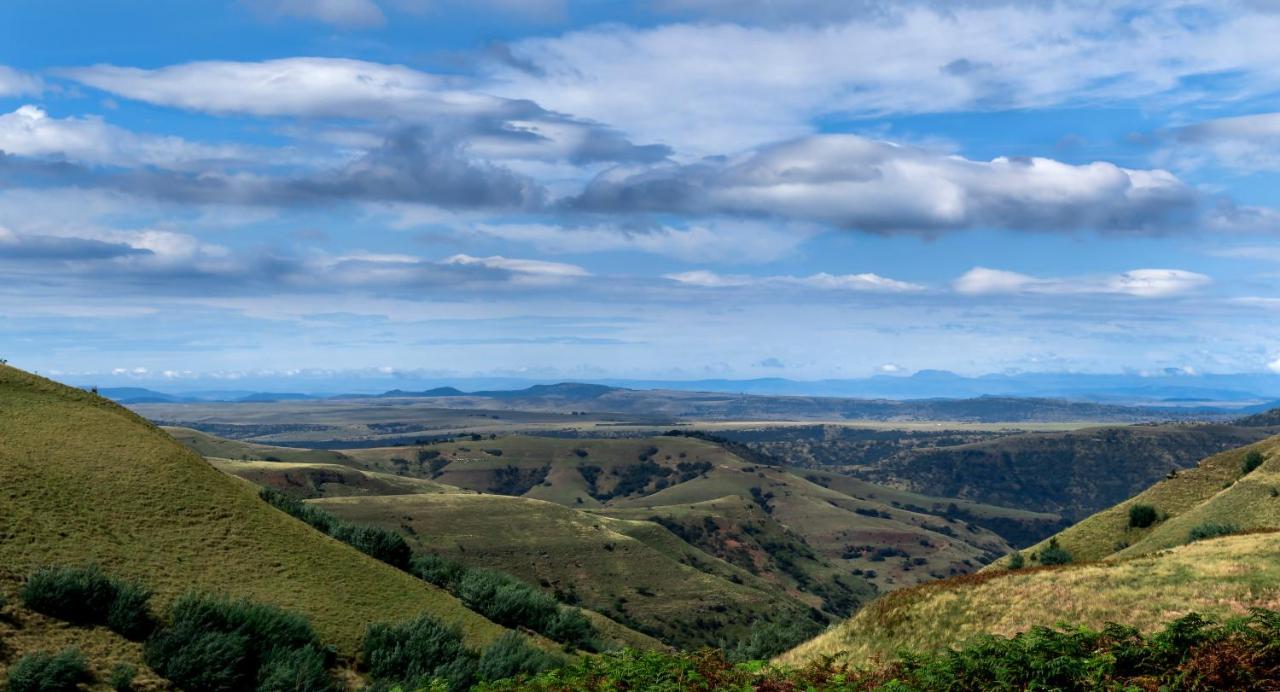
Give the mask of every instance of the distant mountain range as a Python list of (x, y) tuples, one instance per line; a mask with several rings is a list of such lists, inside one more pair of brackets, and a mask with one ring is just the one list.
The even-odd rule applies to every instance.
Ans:
[[(1050, 398), (1133, 405), (1190, 406), (1205, 405), (1243, 407), (1280, 399), (1280, 374), (1188, 374), (1175, 370), (1138, 374), (1023, 373), (968, 377), (947, 371), (926, 370), (910, 375), (884, 375), (852, 379), (797, 380), (782, 378), (673, 380), (606, 378), (574, 381), (573, 385), (593, 395), (607, 387), (785, 396), (811, 396), (882, 399), (969, 398), (987, 396)], [(447, 381), (429, 377), (399, 376), (392, 378), (334, 374), (304, 375), (289, 377), (261, 377), (236, 381), (245, 389), (225, 391), (208, 388), (209, 380), (198, 381), (206, 388), (197, 392), (190, 382), (128, 380), (101, 384), (104, 392), (122, 402), (280, 400), (342, 396), (407, 396), (440, 397), (473, 395), (497, 398), (517, 396), (511, 392), (533, 391), (549, 386), (565, 388), (554, 380), (506, 378), (455, 378)], [(180, 385), (193, 389), (176, 391), (169, 389)]]

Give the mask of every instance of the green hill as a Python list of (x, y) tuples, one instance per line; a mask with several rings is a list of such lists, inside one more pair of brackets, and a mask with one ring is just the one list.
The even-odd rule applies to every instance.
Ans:
[(27, 575), (40, 566), (97, 564), (113, 575), (140, 581), (155, 592), (154, 605), (161, 609), (178, 596), (192, 589), (246, 597), (298, 612), (310, 619), (322, 639), (346, 656), (354, 655), (368, 623), (400, 620), (425, 612), (461, 626), (469, 643), (482, 646), (505, 631), (466, 608), (452, 596), (327, 537), (262, 502), (253, 488), (221, 473), (159, 429), (105, 399), (7, 367), (0, 367), (0, 586), (12, 617), (0, 622), (0, 640), (6, 641), (8, 661), (32, 648), (72, 639), (135, 657), (137, 649), (98, 631), (73, 630), (15, 607), (17, 590)]
[[(1252, 445), (1211, 456), (1194, 468), (1176, 472), (1128, 500), (1093, 515), (1052, 538), (1077, 561), (1115, 559), (1143, 555), (1189, 542), (1189, 534), (1195, 527), (1210, 523), (1232, 527), (1237, 530), (1280, 529), (1280, 435)], [(1159, 518), (1147, 527), (1131, 526), (1130, 511), (1135, 505), (1154, 508)], [(1259, 467), (1245, 474), (1244, 459), (1251, 452), (1259, 453), (1263, 461)], [(1047, 540), (1024, 551), (1030, 557), (1047, 546)], [(991, 568), (1008, 566), (1007, 557)]]

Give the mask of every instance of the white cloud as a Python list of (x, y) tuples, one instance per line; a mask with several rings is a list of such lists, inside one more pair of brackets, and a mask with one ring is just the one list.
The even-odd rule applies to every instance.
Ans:
[(885, 363), (876, 368), (877, 371), (884, 374), (897, 374), (903, 372), (904, 368), (894, 363)]
[(834, 275), (827, 273), (819, 273), (807, 276), (772, 276), (726, 275), (704, 270), (665, 274), (664, 278), (686, 285), (709, 288), (746, 287), (757, 286), (790, 286), (814, 289), (837, 291), (841, 290), (888, 293), (903, 293), (923, 291), (925, 287), (921, 285), (887, 278), (873, 273)]
[(518, 274), (531, 275), (559, 279), (585, 277), (591, 275), (588, 271), (578, 265), (529, 259), (509, 258), (501, 256), (477, 257), (461, 254), (446, 258), (445, 263), (464, 266), (480, 266), (504, 270)]
[(817, 234), (819, 230), (809, 225), (769, 223), (744, 220), (717, 220), (713, 219), (679, 228), (670, 226), (633, 229), (609, 225), (566, 227), (547, 224), (503, 224), (481, 223), (466, 226), (467, 231), (479, 236), (529, 244), (544, 252), (561, 253), (584, 253), (634, 251), (666, 256), (689, 262), (755, 263), (775, 260), (792, 254), (801, 243)]
[(0, 64), (0, 97), (12, 96), (39, 95), (43, 89), (42, 81), (35, 77), (6, 66)]
[(379, 7), (371, 0), (240, 0), (256, 13), (266, 18), (294, 18), (311, 19), (342, 27), (350, 28), (380, 26), (385, 22), (385, 17)]
[(979, 267), (975, 267), (954, 281), (952, 285), (956, 292), (967, 295), (1015, 294), (1021, 293), (1066, 295), (1075, 294), (1110, 294), (1149, 298), (1171, 297), (1207, 286), (1213, 282), (1209, 276), (1184, 270), (1166, 269), (1137, 269), (1113, 275), (1054, 278), (1042, 278), (1015, 272)]
[(1157, 152), (1157, 159), (1169, 165), (1185, 168), (1216, 164), (1238, 172), (1275, 171), (1280, 170), (1280, 113), (1264, 113), (1212, 120), (1176, 129), (1169, 133), (1169, 144)]
[(1272, 361), (1267, 364), (1267, 368), (1272, 372), (1280, 374), (1280, 357), (1279, 357)]
[(1280, 81), (1280, 45), (1272, 38), (1280, 32), (1280, 15), (1252, 11), (1238, 3), (1138, 3), (1111, 5), (1088, 2), (948, 4), (935, 9), (917, 4), (876, 3), (881, 11), (858, 13), (842, 23), (755, 27), (709, 22), (640, 28), (608, 26), (517, 42), (512, 48), (517, 64), (495, 66), (495, 94), (534, 99), (546, 107), (611, 124), (642, 140), (664, 142), (692, 154), (715, 154), (812, 132), (816, 118), (1012, 108), (1037, 108), (1066, 103), (1143, 102), (1172, 93), (1191, 78), (1214, 73), (1239, 74), (1228, 99), (1272, 91)]
[(757, 214), (827, 223), (842, 227), (881, 232), (941, 230), (974, 227), (1053, 230), (1066, 229), (1162, 230), (1184, 223), (1197, 198), (1195, 192), (1167, 171), (1126, 169), (1103, 161), (1078, 166), (1044, 158), (1000, 158), (980, 161), (855, 135), (828, 134), (812, 136), (768, 146), (722, 161), (636, 170), (619, 168), (597, 177), (576, 202), (586, 210)]
[(204, 145), (173, 136), (140, 135), (108, 124), (98, 117), (51, 118), (45, 110), (33, 105), (24, 105), (9, 113), (0, 114), (0, 151), (19, 156), (53, 156), (95, 165), (152, 166), (179, 168), (206, 168), (210, 163), (220, 161), (245, 160), (251, 153), (242, 147)]

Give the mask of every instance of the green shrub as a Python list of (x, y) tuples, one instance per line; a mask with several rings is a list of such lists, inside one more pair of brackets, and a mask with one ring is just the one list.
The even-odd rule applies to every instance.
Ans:
[(475, 569), (467, 572), (459, 582), (457, 595), (468, 607), (481, 613), (494, 622), (510, 627), (523, 626), (538, 632), (545, 632), (558, 614), (559, 604), (554, 598), (504, 573), (486, 569)]
[(327, 668), (327, 656), (314, 645), (308, 645), (301, 648), (289, 650), (278, 654), (265, 661), (258, 674), (257, 692), (329, 692), (339, 689)]
[(757, 623), (751, 628), (751, 636), (744, 641), (740, 641), (731, 647), (723, 647), (729, 661), (738, 662), (769, 659), (784, 652), (813, 637), (820, 631), (820, 626), (811, 620)]
[(1264, 461), (1264, 456), (1257, 450), (1250, 450), (1245, 456), (1242, 462), (1242, 475), (1250, 473), (1258, 468)]
[(1020, 551), (1016, 551), (1011, 554), (1008, 567), (1013, 570), (1022, 569), (1025, 565), (1025, 559)]
[[(269, 676), (276, 684), (288, 674), (313, 674), (315, 661), (311, 653), (298, 653), (303, 650), (322, 651), (317, 637), (305, 618), (272, 606), (220, 596), (189, 594), (178, 599), (171, 608), (169, 625), (161, 629), (148, 641), (144, 650), (145, 660), (155, 671), (189, 692), (208, 692), (251, 689), (261, 676)], [(326, 668), (330, 654), (326, 652), (319, 663)], [(328, 689), (323, 686), (296, 689)]]
[(1190, 530), (1188, 536), (1189, 542), (1231, 535), (1239, 532), (1239, 528), (1233, 524), (1222, 522), (1207, 521), (1197, 525)]
[(1056, 538), (1051, 538), (1047, 547), (1041, 550), (1039, 556), (1039, 562), (1043, 565), (1061, 565), (1070, 563), (1073, 559), (1072, 554), (1060, 546)]
[(39, 569), (31, 575), (19, 593), (25, 606), (37, 612), (76, 624), (89, 625), (105, 625), (128, 639), (140, 640), (150, 634), (154, 624), (148, 609), (150, 592), (140, 584), (110, 578), (95, 566), (85, 567), (52, 567)]
[(133, 683), (137, 673), (136, 668), (130, 664), (126, 663), (119, 663), (112, 670), (107, 679), (107, 685), (117, 692), (130, 692), (133, 688)]
[(262, 487), (259, 492), (260, 497), (271, 505), (327, 534), (331, 533), (335, 524), (339, 523), (338, 519), (328, 512), (313, 506), (268, 487)]
[(394, 531), (377, 527), (354, 525), (340, 522), (334, 525), (331, 534), (335, 539), (346, 543), (372, 557), (404, 571), (409, 571), (412, 552), (408, 544), (400, 534)]
[(399, 684), (412, 689), (425, 685), (433, 679), (447, 680), (451, 689), (465, 689), (473, 679), (475, 670), (475, 655), (463, 645), (461, 630), (456, 626), (446, 626), (428, 615), (423, 615), (412, 621), (396, 625), (381, 623), (370, 626), (366, 632), (363, 649), (365, 667), (375, 680)]
[(411, 564), (411, 573), (423, 580), (450, 591), (456, 591), (458, 584), (468, 570), (465, 566), (458, 562), (433, 554), (426, 554), (414, 558)]
[(544, 631), (540, 632), (554, 641), (559, 642), (573, 648), (592, 652), (601, 650), (601, 646), (595, 628), (587, 617), (577, 608), (561, 606), (557, 613), (550, 621)]
[(557, 661), (548, 654), (528, 644), (526, 637), (514, 632), (508, 632), (486, 648), (479, 658), (476, 667), (476, 674), (479, 679), (492, 681), (519, 676), (535, 675), (556, 666)]
[(1154, 506), (1145, 504), (1135, 504), (1129, 508), (1129, 527), (1134, 528), (1147, 528), (1159, 521), (1159, 512)]
[(55, 655), (44, 652), (37, 652), (26, 656), (17, 661), (8, 671), (8, 689), (12, 692), (71, 692), (79, 689), (79, 683), (89, 681), (91, 677), (83, 655), (76, 648), (68, 648)]

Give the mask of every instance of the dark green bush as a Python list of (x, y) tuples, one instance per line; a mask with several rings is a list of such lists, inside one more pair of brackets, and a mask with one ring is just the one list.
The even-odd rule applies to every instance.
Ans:
[(1159, 521), (1159, 512), (1154, 506), (1145, 504), (1135, 504), (1129, 508), (1129, 526), (1132, 528), (1147, 528)]
[(723, 647), (729, 661), (736, 662), (755, 660), (767, 660), (786, 651), (815, 636), (820, 630), (820, 626), (808, 619), (799, 621), (756, 623), (751, 629), (751, 636), (744, 641), (737, 642), (732, 646)]
[(327, 512), (270, 488), (264, 487), (259, 490), (260, 497), (273, 506), (301, 520), (315, 528), (379, 560), (405, 571), (409, 571), (412, 554), (408, 544), (400, 534), (394, 531), (377, 527), (355, 525), (341, 520)]
[(1047, 547), (1041, 550), (1039, 554), (1039, 562), (1043, 565), (1061, 565), (1071, 563), (1074, 557), (1066, 550), (1059, 545), (1056, 538), (1051, 538)]
[(35, 611), (76, 624), (89, 625), (105, 625), (125, 637), (135, 640), (145, 638), (154, 626), (148, 607), (150, 592), (140, 584), (110, 578), (95, 566), (85, 567), (52, 567), (39, 569), (29, 577), (19, 593), (25, 606)]
[(79, 683), (89, 681), (91, 677), (83, 655), (76, 648), (68, 648), (55, 655), (44, 652), (37, 652), (21, 658), (8, 670), (8, 689), (12, 692), (72, 692), (79, 689)]
[(1242, 464), (1242, 474), (1248, 474), (1257, 469), (1264, 461), (1264, 456), (1257, 450), (1252, 450), (1245, 455)]
[(279, 653), (264, 662), (258, 674), (257, 692), (329, 692), (339, 689), (327, 668), (327, 656), (313, 644), (302, 647)]
[(551, 620), (542, 634), (553, 640), (574, 648), (593, 652), (601, 649), (596, 630), (587, 617), (577, 608), (562, 606), (557, 614)]
[(1189, 542), (1231, 535), (1239, 532), (1239, 528), (1233, 524), (1222, 522), (1207, 521), (1197, 525), (1190, 530), (1188, 536)]
[(137, 671), (135, 667), (127, 663), (120, 663), (115, 666), (107, 678), (107, 684), (116, 692), (130, 692), (133, 688), (133, 684)]
[[(258, 680), (268, 675), (275, 685), (287, 674), (314, 673), (315, 656), (301, 651), (322, 652), (319, 641), (305, 618), (272, 606), (220, 596), (189, 594), (178, 599), (171, 608), (169, 625), (161, 629), (148, 641), (144, 651), (145, 660), (155, 671), (189, 692), (206, 692), (253, 689)], [(326, 652), (320, 661), (321, 668), (327, 667), (330, 654)], [(307, 687), (297, 689), (330, 689), (325, 687)]]
[(1025, 559), (1020, 551), (1014, 551), (1010, 557), (1008, 565), (1009, 568), (1014, 570), (1021, 569), (1025, 566)]
[(557, 661), (548, 654), (528, 644), (526, 637), (514, 632), (508, 632), (483, 651), (476, 664), (476, 676), (482, 680), (497, 680), (519, 676), (535, 675), (556, 666)]
[(479, 612), (494, 622), (511, 627), (523, 626), (538, 632), (545, 632), (558, 613), (559, 605), (554, 598), (504, 573), (486, 569), (475, 569), (467, 572), (458, 583), (457, 596), (470, 608)]
[(473, 679), (475, 671), (475, 654), (463, 645), (461, 630), (456, 626), (446, 626), (428, 615), (423, 615), (407, 623), (394, 625), (383, 623), (371, 625), (366, 632), (363, 649), (365, 667), (375, 680), (400, 684), (411, 689), (424, 686), (433, 679), (442, 679), (448, 682), (451, 689), (465, 689)]
[(414, 558), (411, 565), (411, 571), (414, 575), (423, 580), (450, 591), (456, 591), (459, 582), (468, 569), (463, 564), (434, 554), (426, 554)]

